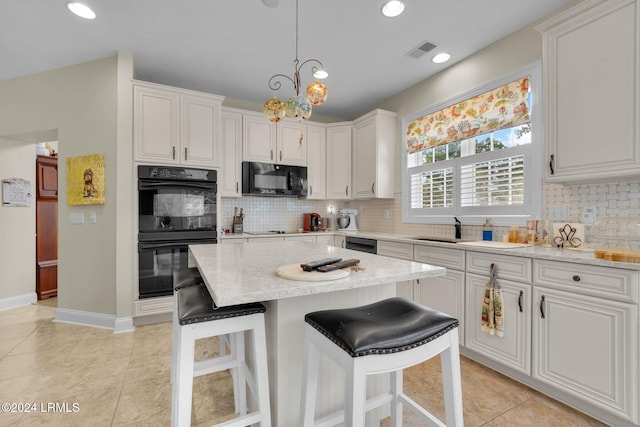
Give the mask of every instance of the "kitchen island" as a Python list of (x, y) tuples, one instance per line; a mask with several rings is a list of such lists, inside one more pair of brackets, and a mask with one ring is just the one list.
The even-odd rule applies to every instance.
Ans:
[[(223, 306), (252, 302), (263, 302), (266, 306), (266, 328), (269, 362), (270, 390), (273, 426), (293, 426), (298, 424), (299, 401), (301, 382), (303, 352), (304, 318), (306, 313), (318, 310), (353, 307), (384, 299), (395, 295), (395, 282), (428, 278), (446, 274), (446, 268), (353, 251), (336, 247), (304, 242), (236, 243), (221, 245), (193, 245), (189, 247), (191, 264), (197, 266), (216, 304)], [(359, 259), (361, 269), (350, 273), (348, 277), (330, 281), (299, 281), (280, 278), (275, 273), (277, 268), (285, 265), (296, 264), (330, 257)], [(330, 359), (322, 359), (317, 408), (318, 416), (326, 415), (343, 408), (343, 374)], [(369, 383), (371, 391), (379, 391), (388, 388), (387, 376), (379, 376)], [(374, 419), (382, 415), (371, 414)]]

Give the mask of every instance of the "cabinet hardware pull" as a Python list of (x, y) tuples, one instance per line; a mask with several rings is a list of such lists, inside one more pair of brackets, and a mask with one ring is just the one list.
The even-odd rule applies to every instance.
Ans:
[(543, 295), (541, 296), (540, 305), (540, 310), (541, 318), (545, 318), (544, 304), (545, 300), (545, 296)]
[(522, 312), (523, 312), (523, 304), (522, 306), (523, 298), (523, 291), (521, 290), (520, 289), (518, 301), (519, 311)]
[(273, 160), (273, 149), (271, 149), (270, 152), (270, 159)]
[(312, 186), (309, 186), (309, 190), (310, 194), (308, 195), (312, 196), (313, 191), (312, 190)]
[(373, 182), (371, 188), (372, 195), (373, 194), (375, 194), (375, 182)]
[(187, 161), (187, 152), (188, 148), (186, 146), (184, 149), (184, 160)]
[(175, 160), (176, 158), (176, 149), (174, 145), (172, 148), (172, 159)]
[(279, 158), (280, 156), (280, 161), (282, 161), (282, 150), (280, 150), (280, 155)]
[(579, 282), (581, 280), (580, 276), (576, 275), (575, 274), (572, 278), (574, 282)]
[(240, 192), (239, 191), (239, 184), (240, 183), (236, 182), (236, 193)]
[(347, 185), (345, 189), (345, 195), (348, 196), (348, 190), (349, 186)]
[(550, 167), (550, 175), (554, 175), (554, 156), (552, 153), (550, 156), (549, 169)]

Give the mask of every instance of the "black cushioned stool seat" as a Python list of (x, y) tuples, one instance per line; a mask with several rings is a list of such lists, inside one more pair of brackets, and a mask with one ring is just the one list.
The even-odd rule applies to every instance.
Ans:
[(259, 313), (264, 313), (266, 310), (263, 304), (257, 303), (230, 306), (226, 307), (216, 307), (204, 283), (199, 285), (190, 286), (177, 290), (178, 312), (178, 320), (181, 325), (217, 320), (234, 317), (244, 316)]
[(174, 271), (173, 276), (173, 285), (175, 290), (181, 289), (181, 288), (195, 285), (204, 283), (197, 267), (191, 267), (183, 269)]
[[(306, 314), (303, 374), (299, 425), (305, 427), (343, 425), (347, 427), (363, 427), (367, 425), (378, 425), (380, 421), (373, 413), (371, 419), (367, 418), (366, 413), (380, 406), (391, 404), (391, 427), (402, 427), (402, 409), (405, 405), (430, 425), (444, 426), (443, 422), (424, 409), (403, 392), (403, 369), (413, 366), (440, 355), (447, 427), (463, 427), (461, 379), (459, 361), (458, 320), (446, 314), (403, 298), (393, 297), (375, 303), (353, 308), (318, 311)], [(344, 397), (344, 410), (315, 420), (316, 393), (320, 368), (320, 353), (330, 357), (345, 372)], [(367, 398), (367, 376), (388, 373), (390, 379), (388, 388), (377, 383), (377, 395)]]
[[(231, 369), (233, 382), (235, 410), (239, 417), (215, 425), (229, 427), (244, 427), (259, 424), (263, 427), (271, 427), (268, 377), (267, 354), (264, 314), (266, 310), (264, 304), (254, 303), (223, 307), (216, 307), (205, 283), (186, 285), (177, 289), (174, 298), (172, 359), (171, 371), (172, 393), (172, 427), (191, 426), (193, 378), (199, 376)], [(217, 337), (221, 346), (219, 355), (203, 360), (195, 360), (195, 342), (199, 339)], [(245, 359), (245, 335), (247, 331), (251, 332), (253, 356), (253, 371), (248, 366)], [(248, 390), (252, 393), (258, 408), (250, 412), (247, 397)], [(182, 276), (197, 278), (195, 274)]]
[(331, 340), (352, 356), (356, 357), (371, 354), (382, 354), (406, 350), (424, 344), (458, 326), (459, 323), (457, 319), (443, 313), (402, 298), (390, 298), (385, 300), (368, 305), (349, 309), (327, 310), (310, 313), (305, 316), (305, 321)]

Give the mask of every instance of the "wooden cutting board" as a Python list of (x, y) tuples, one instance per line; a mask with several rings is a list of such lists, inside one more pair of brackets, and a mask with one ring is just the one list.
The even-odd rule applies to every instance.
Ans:
[(284, 265), (276, 269), (276, 275), (289, 280), (306, 281), (329, 281), (344, 278), (349, 276), (351, 270), (346, 270), (340, 269), (324, 273), (316, 271), (307, 272), (302, 270), (300, 266), (301, 262), (296, 264)]
[(606, 249), (596, 249), (594, 252), (594, 257), (602, 259), (612, 261), (635, 263), (640, 263), (640, 251), (630, 250), (632, 249), (612, 248)]

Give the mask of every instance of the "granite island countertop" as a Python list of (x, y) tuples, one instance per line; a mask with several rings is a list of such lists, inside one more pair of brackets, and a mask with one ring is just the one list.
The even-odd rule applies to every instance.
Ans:
[[(381, 285), (402, 281), (428, 278), (447, 274), (445, 268), (422, 263), (396, 259), (330, 246), (298, 241), (282, 241), (270, 242), (266, 241), (259, 244), (243, 243), (230, 245), (212, 244), (193, 245), (189, 246), (190, 259), (199, 269), (215, 303), (220, 306), (275, 300), (300, 296)], [(355, 258), (360, 260), (361, 271), (351, 271), (348, 277), (336, 280), (315, 282), (284, 279), (276, 275), (276, 269), (281, 266), (312, 261), (331, 257), (336, 257), (344, 259)]]

